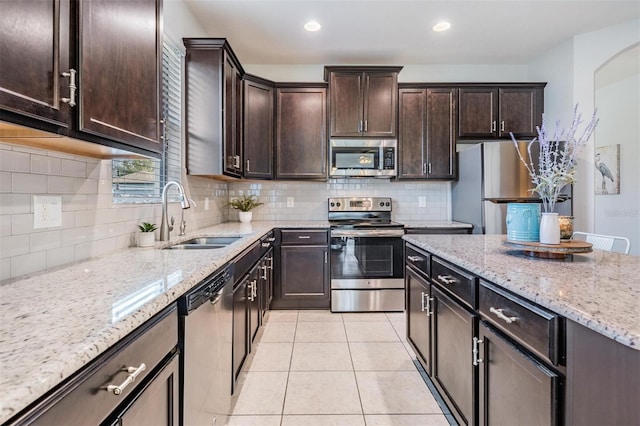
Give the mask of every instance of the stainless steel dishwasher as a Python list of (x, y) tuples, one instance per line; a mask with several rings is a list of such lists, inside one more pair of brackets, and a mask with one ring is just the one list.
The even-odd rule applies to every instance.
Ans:
[(234, 265), (232, 264), (208, 277), (182, 297), (178, 302), (180, 327), (180, 348), (182, 352), (180, 367), (183, 393), (181, 400), (181, 417), (185, 426), (196, 425), (224, 425), (230, 410), (232, 383), (232, 341), (233, 331), (232, 322)]

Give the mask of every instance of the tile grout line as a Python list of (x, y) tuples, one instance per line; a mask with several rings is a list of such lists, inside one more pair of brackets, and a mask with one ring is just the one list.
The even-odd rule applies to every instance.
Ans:
[(344, 316), (342, 316), (342, 321), (346, 339), (347, 343), (347, 347), (349, 352), (349, 356), (351, 363), (352, 371), (356, 388), (358, 394), (358, 398), (361, 409), (361, 414), (364, 425), (366, 426), (366, 420), (360, 390), (355, 369), (355, 365), (353, 359), (351, 348), (351, 342), (348, 334), (346, 328), (346, 321), (344, 320)]
[(295, 349), (297, 329), (299, 318), (300, 311), (297, 310), (296, 318), (291, 351), (289, 362), (289, 368), (287, 372), (287, 376), (283, 398), (281, 410), (280, 421), (280, 426), (282, 426), (284, 419), (284, 410), (286, 402), (287, 394), (292, 363), (293, 355)]

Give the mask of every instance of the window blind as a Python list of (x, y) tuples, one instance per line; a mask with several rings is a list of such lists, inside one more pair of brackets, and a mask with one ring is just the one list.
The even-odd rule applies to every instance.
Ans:
[(112, 192), (114, 202), (122, 203), (131, 202), (159, 202), (161, 198), (161, 192), (165, 183), (170, 180), (181, 181), (182, 101), (182, 75), (183, 65), (182, 60), (183, 54), (180, 48), (165, 39), (163, 43), (162, 56), (162, 107), (164, 144), (161, 159), (113, 159), (112, 164)]

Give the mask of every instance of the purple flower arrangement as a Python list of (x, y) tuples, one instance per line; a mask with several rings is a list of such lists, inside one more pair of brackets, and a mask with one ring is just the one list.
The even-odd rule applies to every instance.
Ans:
[[(535, 187), (531, 191), (536, 193), (540, 196), (545, 212), (549, 213), (553, 212), (561, 190), (567, 185), (575, 182), (575, 170), (577, 162), (577, 151), (586, 145), (597, 125), (599, 120), (594, 112), (590, 121), (578, 136), (578, 129), (582, 122), (581, 115), (578, 111), (578, 104), (574, 108), (572, 124), (569, 129), (561, 128), (560, 122), (556, 121), (555, 129), (552, 135), (548, 134), (545, 124), (545, 118), (543, 114), (542, 126), (537, 127), (538, 136), (531, 140), (527, 146), (527, 159), (520, 150), (514, 136), (510, 133), (521, 161), (527, 169)], [(539, 151), (538, 166), (536, 169), (532, 156), (532, 144), (539, 143)]]

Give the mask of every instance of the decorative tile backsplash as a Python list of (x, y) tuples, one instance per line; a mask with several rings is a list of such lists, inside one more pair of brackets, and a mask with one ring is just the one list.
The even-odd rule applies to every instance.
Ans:
[[(110, 160), (101, 160), (0, 143), (0, 281), (121, 250), (136, 244), (137, 225), (143, 221), (161, 224), (161, 204), (116, 204), (112, 198), (112, 166)], [(333, 179), (326, 182), (272, 181), (244, 181), (226, 182), (189, 176), (182, 179), (188, 195), (197, 205), (186, 211), (187, 232), (224, 222), (238, 220), (238, 213), (225, 205), (228, 201), (247, 192), (258, 196), (259, 200), (265, 203), (254, 210), (254, 220), (327, 220), (327, 198), (337, 196), (384, 196), (393, 198), (393, 219), (398, 221), (407, 220), (445, 220), (450, 218), (450, 184), (445, 182), (393, 182), (381, 179)], [(33, 195), (56, 195), (62, 198), (62, 225), (54, 228), (34, 229)], [(175, 216), (176, 227), (172, 234), (177, 235), (181, 210), (176, 203), (171, 203), (169, 214)], [(426, 197), (426, 207), (419, 207), (419, 197)], [(288, 198), (293, 200), (293, 207), (287, 207)]]

